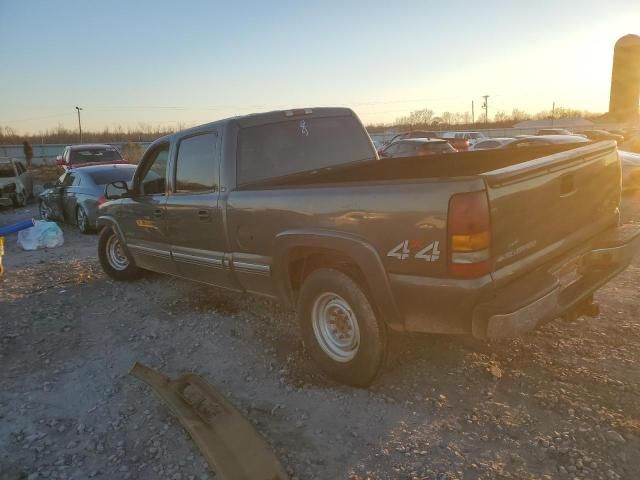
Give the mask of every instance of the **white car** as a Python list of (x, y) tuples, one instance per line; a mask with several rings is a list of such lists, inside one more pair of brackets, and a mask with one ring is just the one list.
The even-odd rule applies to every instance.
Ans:
[(640, 154), (624, 151), (619, 151), (618, 153), (620, 158), (622, 173), (622, 191), (632, 191), (640, 189)]
[(24, 206), (33, 196), (33, 180), (31, 174), (22, 163), (21, 161), (8, 158), (0, 158), (0, 206)]
[(481, 140), (476, 143), (470, 147), (470, 150), (479, 150), (496, 149), (500, 148), (504, 145), (514, 140), (512, 137), (498, 137), (494, 138), (489, 138)]

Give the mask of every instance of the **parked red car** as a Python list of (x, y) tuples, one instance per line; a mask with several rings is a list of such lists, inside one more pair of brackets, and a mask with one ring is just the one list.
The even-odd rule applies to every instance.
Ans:
[(79, 144), (65, 147), (63, 154), (56, 157), (56, 164), (66, 169), (75, 168), (90, 165), (124, 164), (128, 163), (117, 148), (113, 146), (104, 144)]

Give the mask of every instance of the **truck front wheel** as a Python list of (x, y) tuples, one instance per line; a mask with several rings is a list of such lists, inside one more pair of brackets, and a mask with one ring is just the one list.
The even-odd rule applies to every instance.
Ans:
[(98, 240), (98, 255), (101, 266), (104, 272), (110, 277), (115, 280), (122, 281), (133, 280), (137, 278), (141, 275), (141, 269), (136, 266), (133, 260), (127, 253), (122, 244), (120, 239), (112, 227), (104, 227), (100, 233)]
[(366, 387), (375, 379), (383, 364), (386, 350), (386, 327), (377, 317), (375, 312), (363, 289), (350, 277), (341, 271), (323, 268), (314, 271), (305, 279), (299, 296), (297, 314), (301, 327), (303, 340), (312, 357), (325, 374), (342, 383), (358, 387)]

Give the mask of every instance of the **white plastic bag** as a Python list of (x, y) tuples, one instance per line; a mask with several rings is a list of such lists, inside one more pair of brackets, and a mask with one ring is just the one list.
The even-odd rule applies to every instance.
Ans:
[(55, 248), (63, 245), (64, 241), (63, 233), (56, 223), (42, 220), (37, 220), (33, 227), (18, 232), (18, 245), (25, 250), (35, 250), (39, 248)]

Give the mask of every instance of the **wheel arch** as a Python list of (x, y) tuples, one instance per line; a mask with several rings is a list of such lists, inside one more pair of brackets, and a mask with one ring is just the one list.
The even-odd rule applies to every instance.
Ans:
[(96, 224), (99, 228), (102, 227), (112, 227), (120, 239), (123, 247), (129, 253), (126, 242), (126, 237), (124, 234), (122, 229), (116, 219), (110, 215), (99, 215), (96, 220)]
[[(368, 293), (371, 301), (383, 320), (392, 328), (402, 330), (404, 322), (395, 301), (383, 263), (375, 248), (364, 239), (348, 233), (308, 229), (310, 230), (294, 230), (283, 232), (276, 236), (273, 247), (273, 276), (279, 298), (288, 306), (295, 307), (297, 292), (307, 274), (318, 268), (336, 268), (353, 277)], [(300, 272), (300, 261), (303, 266)]]

